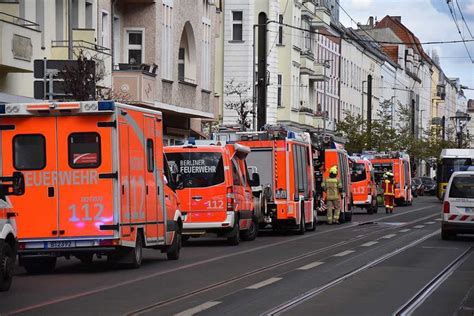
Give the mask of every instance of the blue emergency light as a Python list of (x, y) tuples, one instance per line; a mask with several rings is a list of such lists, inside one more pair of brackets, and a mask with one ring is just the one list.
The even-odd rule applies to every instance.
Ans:
[(6, 105), (4, 103), (0, 103), (0, 114), (5, 114), (6, 110)]
[(192, 145), (196, 145), (196, 141), (194, 137), (189, 137), (188, 140), (188, 144)]
[(113, 111), (115, 110), (115, 106), (114, 101), (107, 100), (109, 101), (98, 101), (98, 110), (101, 111)]

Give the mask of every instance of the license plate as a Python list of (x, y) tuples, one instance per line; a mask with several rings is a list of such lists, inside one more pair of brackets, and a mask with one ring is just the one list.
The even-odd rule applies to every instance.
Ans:
[(50, 249), (51, 248), (70, 248), (75, 247), (75, 242), (71, 241), (49, 241), (51, 242), (47, 242), (46, 248)]
[(466, 213), (472, 213), (474, 210), (474, 208), (470, 207), (466, 207), (465, 210)]

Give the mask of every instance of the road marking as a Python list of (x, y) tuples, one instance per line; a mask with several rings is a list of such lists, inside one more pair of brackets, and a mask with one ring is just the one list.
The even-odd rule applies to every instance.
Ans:
[[(15, 314), (22, 313), (43, 307), (81, 298), (103, 292), (111, 290), (154, 278), (170, 273), (176, 272), (198, 266), (204, 265), (221, 260), (248, 253), (259, 251), (263, 249), (271, 248), (289, 243), (293, 243), (300, 240), (312, 238), (327, 234), (333, 234), (337, 231), (353, 228), (359, 225), (355, 223), (353, 223), (348, 225), (330, 229), (315, 233), (284, 240), (277, 242), (260, 246), (253, 248), (234, 252), (216, 257), (210, 258), (176, 267), (167, 269), (153, 273), (112, 284), (95, 288), (85, 291), (62, 296), (53, 299), (40, 302), (36, 304), (26, 306), (16, 310), (10, 311), (9, 314)], [(387, 219), (405, 215), (431, 208), (434, 206), (430, 205), (391, 215), (385, 216), (381, 218), (373, 220), (372, 222), (383, 223), (382, 221)], [(425, 217), (427, 218), (433, 216), (433, 214)], [(332, 247), (325, 247), (330, 249)]]
[(409, 231), (412, 229), (407, 229), (409, 228), (405, 229), (399, 230), (399, 232), (404, 233)]
[(396, 236), (396, 234), (389, 234), (387, 235), (383, 236), (379, 239), (390, 239)]
[(246, 288), (247, 289), (259, 289), (266, 286), (274, 283), (277, 282), (283, 278), (279, 278), (273, 277), (261, 282), (257, 283)]
[(334, 255), (336, 257), (342, 257), (352, 253), (356, 251), (353, 250), (348, 250), (344, 251)]
[(219, 304), (221, 304), (221, 302), (214, 301), (210, 301), (202, 304), (195, 307), (176, 314), (174, 315), (177, 316), (191, 316), (198, 313), (211, 308)]
[(324, 264), (324, 262), (320, 262), (316, 261), (318, 262), (314, 262), (301, 267), (296, 270), (308, 270), (318, 266)]
[(441, 249), (456, 250), (460, 248), (450, 247), (443, 247), (429, 246), (425, 246), (421, 248), (428, 249)]
[(419, 229), (424, 227), (426, 225), (416, 225), (418, 226), (414, 226), (414, 228)]
[(360, 235), (356, 236), (356, 238), (360, 238), (366, 236), (364, 235)]
[(435, 222), (432, 221), (428, 222), (424, 223), (424, 224), (429, 225), (435, 224)]
[(360, 245), (363, 247), (369, 247), (378, 243), (377, 241), (370, 241), (372, 242), (367, 242), (367, 243)]
[(440, 218), (434, 220), (438, 221), (442, 221), (442, 219)]

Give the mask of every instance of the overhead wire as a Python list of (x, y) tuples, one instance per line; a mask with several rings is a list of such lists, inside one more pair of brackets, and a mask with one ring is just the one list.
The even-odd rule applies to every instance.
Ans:
[(466, 21), (463, 13), (462, 10), (461, 6), (459, 4), (458, 0), (455, 0), (457, 6), (460, 13), (462, 19), (465, 25), (467, 30), (471, 37), (472, 38), (474, 39), (474, 36), (471, 31)]
[[(454, 8), (453, 0), (446, 0), (446, 2), (448, 6), (450, 12), (458, 32), (461, 38), (465, 48), (472, 63), (474, 63), (474, 60), (471, 55), (468, 47), (466, 43), (467, 42), (471, 40), (466, 40), (463, 35), (459, 26), (459, 24), (457, 20)], [(451, 6), (452, 4), (452, 8)]]

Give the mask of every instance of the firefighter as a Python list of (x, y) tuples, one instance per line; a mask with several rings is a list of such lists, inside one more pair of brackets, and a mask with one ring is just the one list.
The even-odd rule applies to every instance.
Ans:
[(340, 208), (340, 201), (342, 190), (342, 185), (341, 181), (337, 177), (338, 171), (337, 166), (332, 166), (329, 171), (329, 178), (324, 180), (322, 184), (322, 188), (326, 193), (327, 219), (327, 222), (330, 226), (332, 223), (339, 224)]
[(394, 188), (394, 184), (393, 173), (387, 171), (384, 175), (384, 179), (382, 185), (384, 197), (384, 203), (387, 215), (389, 213), (393, 213), (394, 205), (394, 194), (395, 196)]

